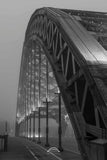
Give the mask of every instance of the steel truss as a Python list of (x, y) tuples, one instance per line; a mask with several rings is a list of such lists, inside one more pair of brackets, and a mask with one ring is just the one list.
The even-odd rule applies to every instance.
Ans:
[[(38, 142), (40, 142), (40, 123), (41, 105), (47, 104), (48, 107), (47, 99), (51, 94), (56, 92), (58, 87), (59, 87), (67, 112), (72, 123), (81, 154), (84, 160), (89, 159), (88, 145), (90, 144), (90, 140), (94, 139), (99, 138), (107, 139), (107, 134), (106, 130), (107, 126), (107, 85), (106, 81), (107, 73), (107, 65), (106, 44), (104, 40), (106, 39), (107, 23), (106, 25), (105, 18), (107, 17), (105, 13), (101, 13), (69, 10), (62, 10), (50, 8), (43, 8), (37, 10), (32, 16), (30, 20), (27, 28), (22, 57), (19, 83), (17, 109), (17, 121), (20, 125), (22, 122), (28, 132), (28, 129), (31, 134), (31, 127), (29, 130), (28, 127), (29, 120), (33, 116), (34, 120), (36, 114), (39, 114), (38, 129), (39, 136)], [(49, 78), (52, 83), (50, 93), (47, 92), (49, 91)], [(31, 110), (33, 110), (31, 116), (27, 116)], [(38, 106), (38, 108), (34, 109), (33, 106)], [(45, 103), (41, 104), (41, 101), (45, 101)], [(22, 119), (27, 120), (26, 122), (22, 121)], [(49, 110), (47, 110), (47, 116), (49, 116), (48, 113)], [(52, 100), (53, 95), (49, 98)], [(48, 143), (48, 136), (47, 138), (47, 145)], [(45, 67), (49, 65), (49, 68)], [(97, 17), (96, 20), (93, 18)], [(55, 103), (57, 101), (52, 101)], [(35, 132), (35, 129), (32, 130)], [(48, 134), (48, 127), (47, 132)]]

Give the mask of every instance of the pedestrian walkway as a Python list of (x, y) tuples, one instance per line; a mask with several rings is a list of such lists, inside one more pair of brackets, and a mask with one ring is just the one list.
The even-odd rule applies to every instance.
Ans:
[(9, 138), (8, 144), (8, 148), (7, 152), (0, 152), (0, 160), (36, 160), (34, 159), (39, 160), (82, 160), (79, 154), (77, 154), (67, 151), (59, 152), (55, 151), (47, 152), (48, 149), (47, 149), (41, 145), (39, 145), (34, 142), (27, 140), (23, 138), (19, 138), (13, 137), (15, 138)]
[(0, 152), (0, 160), (34, 160), (32, 156), (29, 152), (27, 152), (25, 147), (20, 142), (17, 138), (9, 138), (8, 143), (8, 147), (7, 152)]

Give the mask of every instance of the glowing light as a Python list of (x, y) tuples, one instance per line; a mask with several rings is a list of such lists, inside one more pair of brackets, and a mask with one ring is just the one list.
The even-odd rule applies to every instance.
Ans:
[(34, 51), (36, 50), (32, 49), (32, 53), (34, 53)]
[(18, 111), (17, 116), (18, 119), (20, 117), (20, 113)]
[(31, 138), (33, 138), (33, 134), (31, 134)]
[(60, 93), (59, 86), (58, 88), (58, 93)]
[(35, 111), (35, 105), (33, 103), (32, 108), (32, 110)]
[(64, 117), (66, 123), (69, 124), (70, 122), (70, 120), (68, 115), (67, 113)]
[(41, 107), (41, 102), (38, 101), (38, 107)]
[(31, 114), (31, 110), (29, 110), (29, 116)]
[(26, 115), (28, 116), (29, 114), (27, 111)]
[[(35, 137), (33, 135), (33, 133), (30, 135), (29, 133), (27, 137), (29, 138), (33, 138), (33, 137), (36, 138), (38, 138), (39, 136), (36, 132)], [(40, 138), (41, 137), (43, 136), (40, 134)]]
[[(35, 138), (38, 138), (39, 136), (38, 134), (35, 134)], [(42, 137), (41, 133), (40, 135), (40, 137)]]

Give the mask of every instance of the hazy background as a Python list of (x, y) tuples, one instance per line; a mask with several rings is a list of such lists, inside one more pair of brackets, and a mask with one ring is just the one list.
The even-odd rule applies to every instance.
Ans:
[(17, 93), (20, 66), (22, 50), (24, 39), (25, 32), (27, 25), (32, 13), (38, 8), (51, 6), (50, 7), (77, 9), (96, 11), (101, 11), (106, 12), (107, 10), (107, 0), (0, 0), (0, 121), (6, 121), (6, 120), (11, 124), (12, 128), (15, 120), (16, 113)]

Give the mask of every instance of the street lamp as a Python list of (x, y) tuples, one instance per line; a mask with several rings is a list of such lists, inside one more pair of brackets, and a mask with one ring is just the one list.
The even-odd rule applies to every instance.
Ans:
[(33, 142), (35, 139), (35, 106), (33, 104), (33, 112), (32, 110), (33, 116)]
[(49, 104), (48, 99), (46, 96), (46, 142), (45, 146), (48, 147), (49, 147), (48, 138), (48, 134), (49, 130), (48, 125), (48, 102)]
[(49, 133), (49, 129), (48, 118), (48, 111), (49, 103), (53, 103), (50, 101), (49, 102), (47, 95), (46, 97), (46, 101), (42, 103), (45, 103), (46, 105), (46, 142), (45, 146), (48, 147), (50, 146), (48, 140), (49, 136), (48, 138)]
[(29, 137), (31, 140), (31, 109), (29, 112)]
[(58, 92), (54, 94), (58, 94), (58, 99), (59, 113), (59, 120), (58, 133), (59, 139), (59, 143), (58, 146), (59, 144), (58, 149), (62, 152), (63, 151), (62, 144), (62, 132), (61, 119), (61, 94), (59, 89), (58, 87)]
[(26, 122), (27, 120), (26, 124), (27, 122), (26, 126), (27, 124), (26, 129), (26, 133), (28, 139), (28, 133), (29, 135), (28, 128), (28, 117), (29, 115), (27, 110), (26, 117)]
[(41, 130), (40, 125), (40, 109), (41, 105), (39, 101), (38, 103), (38, 139), (37, 143), (40, 144), (41, 143), (40, 138), (40, 134)]

